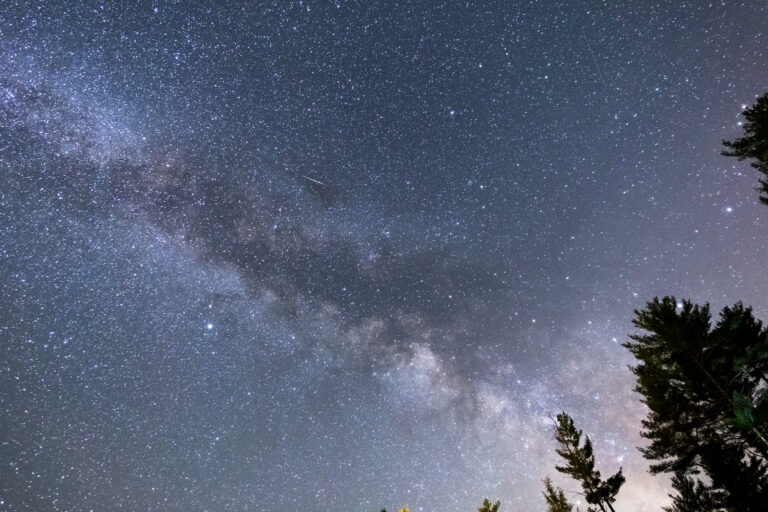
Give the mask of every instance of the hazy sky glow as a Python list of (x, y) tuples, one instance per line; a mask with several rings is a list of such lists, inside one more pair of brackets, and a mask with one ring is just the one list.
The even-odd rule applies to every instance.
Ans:
[(3, 2), (0, 20), (0, 511), (369, 511), (409, 504), (412, 511), (473, 511), (486, 495), (502, 501), (501, 512), (544, 510), (541, 479), (548, 474), (576, 501), (579, 485), (556, 474), (550, 416), (565, 409), (592, 438), (604, 475), (623, 467), (627, 480), (616, 506), (621, 512), (656, 511), (667, 501), (666, 479), (650, 476), (637, 449), (643, 407), (634, 393), (625, 342), (634, 310), (656, 295), (672, 294), (719, 307), (742, 299), (766, 319), (766, 208), (757, 201), (757, 176), (747, 165), (719, 155), (721, 140), (739, 135), (739, 112), (767, 89), (768, 7), (762, 2), (426, 2), (348, 2), (324, 2), (44, 2)]

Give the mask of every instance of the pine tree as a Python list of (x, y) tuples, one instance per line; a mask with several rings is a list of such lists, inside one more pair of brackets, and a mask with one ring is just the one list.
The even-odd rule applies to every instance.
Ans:
[[(764, 175), (768, 177), (768, 93), (758, 98), (754, 106), (743, 111), (746, 121), (743, 125), (745, 136), (732, 142), (723, 141), (724, 145), (731, 150), (722, 152), (724, 156), (735, 156), (740, 160), (751, 159), (751, 165)], [(761, 190), (760, 201), (768, 205), (768, 181), (760, 178)]]
[(491, 503), (488, 498), (485, 498), (482, 505), (478, 510), (478, 512), (498, 512), (499, 507), (501, 502), (497, 500), (496, 503), (492, 504)]
[(550, 477), (546, 477), (543, 481), (545, 488), (545, 490), (543, 494), (547, 505), (547, 512), (572, 512), (573, 507), (567, 500), (562, 489), (553, 487)]
[[(655, 461), (651, 466), (651, 473), (668, 472), (684, 475), (704, 471), (712, 481), (713, 496), (719, 496), (717, 503), (729, 510), (758, 510), (758, 503), (768, 498), (767, 449), (768, 390), (765, 371), (768, 333), (752, 315), (752, 311), (740, 304), (724, 308), (719, 321), (712, 330), (709, 305), (699, 306), (683, 300), (679, 305), (673, 296), (647, 303), (645, 311), (636, 311), (635, 325), (648, 333), (631, 336), (633, 342), (624, 344), (641, 363), (631, 369), (637, 377), (637, 389), (650, 409), (642, 434), (652, 442), (641, 450), (647, 459)], [(690, 495), (692, 483), (677, 479), (683, 490)]]
[(716, 491), (699, 480), (687, 476), (681, 472), (677, 472), (672, 479), (672, 487), (678, 491), (677, 496), (669, 495), (673, 499), (673, 503), (671, 507), (664, 507), (664, 512), (716, 512), (723, 509), (719, 505), (721, 502), (721, 498)]
[(736, 448), (726, 445), (713, 443), (708, 446), (701, 458), (701, 466), (711, 479), (713, 490), (720, 491), (720, 502), (725, 510), (731, 511), (748, 512), (764, 511), (768, 500), (768, 480), (766, 472), (768, 468), (764, 462), (755, 456), (744, 457), (743, 453)]
[(582, 446), (581, 441), (582, 431), (576, 429), (571, 417), (564, 412), (556, 416), (556, 440), (561, 447), (555, 451), (567, 462), (564, 466), (556, 466), (556, 470), (566, 474), (579, 481), (582, 485), (587, 503), (598, 505), (602, 511), (606, 512), (606, 506), (611, 512), (615, 512), (612, 505), (619, 490), (625, 481), (621, 469), (606, 480), (602, 480), (599, 471), (595, 470), (595, 461), (591, 441), (587, 435)]

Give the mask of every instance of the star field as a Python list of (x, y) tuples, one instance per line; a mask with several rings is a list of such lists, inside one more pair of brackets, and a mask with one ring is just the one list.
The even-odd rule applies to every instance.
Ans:
[(669, 482), (650, 475), (637, 447), (646, 410), (632, 390), (631, 356), (620, 344), (627, 339), (633, 310), (655, 296), (672, 294), (719, 307), (742, 299), (766, 319), (766, 217), (755, 190), (758, 178), (748, 164), (720, 156), (721, 141), (740, 134), (740, 112), (766, 90), (767, 6), (761, 2), (480, 2), (8, 2), (0, 13), (0, 511), (176, 511), (377, 510), (408, 505), (415, 511), (475, 511), (485, 495), (502, 501), (501, 511), (544, 510), (541, 479), (550, 474), (575, 503), (579, 485), (556, 474), (551, 416), (565, 409), (594, 441), (598, 465), (605, 474), (623, 467), (628, 482), (618, 495), (617, 511), (651, 511), (668, 503)]

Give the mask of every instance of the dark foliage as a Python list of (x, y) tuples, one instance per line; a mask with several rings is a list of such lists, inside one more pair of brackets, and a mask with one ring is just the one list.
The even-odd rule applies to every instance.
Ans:
[[(636, 388), (650, 409), (642, 435), (651, 440), (651, 445), (641, 450), (647, 459), (656, 461), (651, 467), (652, 473), (671, 472), (677, 474), (681, 503), (686, 503), (696, 490), (725, 510), (754, 510), (768, 498), (766, 424), (768, 400), (765, 375), (768, 334), (749, 309), (739, 303), (723, 309), (719, 322), (711, 329), (709, 307), (683, 301), (680, 308), (674, 296), (650, 301), (644, 310), (636, 312), (635, 325), (648, 333), (630, 336), (635, 341), (624, 344), (641, 363), (632, 369), (638, 379)], [(711, 492), (682, 477), (702, 471), (712, 480)]]
[(581, 441), (582, 431), (576, 429), (572, 419), (569, 415), (563, 412), (557, 415), (556, 422), (556, 440), (561, 447), (555, 451), (567, 462), (562, 466), (556, 466), (557, 470), (570, 476), (581, 483), (587, 503), (598, 505), (604, 512), (606, 506), (610, 511), (614, 510), (611, 504), (615, 501), (615, 497), (625, 480), (621, 469), (615, 474), (603, 481), (600, 472), (595, 469), (595, 461), (591, 441), (587, 435), (582, 446)]
[[(751, 161), (751, 165), (768, 178), (768, 92), (758, 99), (752, 107), (745, 110), (743, 114), (746, 120), (744, 124), (744, 136), (733, 141), (722, 141), (729, 150), (723, 151), (725, 156), (734, 156), (741, 160), (747, 159)], [(768, 182), (765, 178), (760, 179), (761, 202), (768, 205)]]
[(482, 505), (478, 510), (478, 512), (498, 512), (499, 507), (500, 505), (500, 501), (496, 501), (493, 505), (487, 498), (485, 498)]
[(664, 507), (665, 512), (713, 512), (721, 510), (718, 504), (721, 502), (721, 494), (697, 479), (687, 476), (681, 472), (677, 472), (672, 479), (672, 486), (678, 491), (678, 495), (670, 495), (673, 499), (673, 503), (671, 507)]
[(562, 489), (554, 487), (549, 477), (546, 477), (543, 481), (545, 488), (545, 490), (543, 494), (547, 505), (547, 512), (572, 512), (573, 507), (567, 500)]

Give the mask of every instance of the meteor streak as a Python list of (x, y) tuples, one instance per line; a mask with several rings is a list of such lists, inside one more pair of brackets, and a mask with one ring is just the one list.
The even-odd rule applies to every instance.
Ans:
[(305, 175), (302, 175), (302, 177), (308, 180), (318, 184), (322, 186), (324, 186), (326, 185), (322, 182), (312, 178)]

